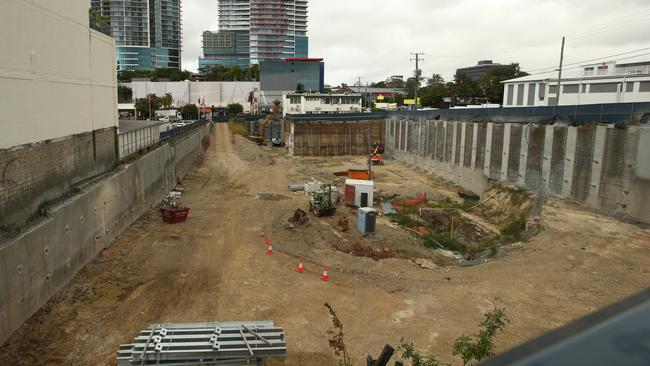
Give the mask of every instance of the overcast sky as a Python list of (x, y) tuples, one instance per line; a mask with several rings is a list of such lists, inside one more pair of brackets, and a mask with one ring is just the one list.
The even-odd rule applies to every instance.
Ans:
[[(421, 67), (425, 76), (438, 73), (450, 81), (457, 67), (470, 66), (483, 59), (490, 59), (499, 63), (519, 62), (525, 72), (556, 67), (559, 62), (561, 36), (566, 34), (565, 63), (571, 63), (624, 53), (610, 58), (626, 62), (650, 59), (650, 0), (644, 0), (412, 0), (309, 0), (309, 19), (308, 34), (310, 38), (309, 57), (325, 57), (325, 78), (327, 84), (354, 83), (357, 76), (364, 76), (363, 83), (382, 80), (391, 75), (411, 75), (415, 66), (410, 60), (409, 52), (421, 52), (425, 54)], [(205, 30), (218, 30), (217, 11), (217, 0), (183, 0), (183, 68), (195, 72), (201, 50), (201, 33)]]

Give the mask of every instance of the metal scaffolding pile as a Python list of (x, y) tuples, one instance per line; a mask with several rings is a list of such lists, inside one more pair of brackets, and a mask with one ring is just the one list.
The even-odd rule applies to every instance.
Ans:
[(286, 346), (283, 329), (275, 326), (272, 321), (237, 323), (233, 322), (221, 323), (154, 324), (141, 331), (132, 344), (123, 344), (118, 348), (117, 366), (150, 365), (164, 365), (168, 366), (181, 365), (263, 365), (266, 357), (286, 357)]

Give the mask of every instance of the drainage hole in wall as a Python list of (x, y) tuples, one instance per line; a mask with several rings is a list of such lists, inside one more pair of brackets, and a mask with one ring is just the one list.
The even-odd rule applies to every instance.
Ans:
[(66, 224), (64, 231), (65, 229), (65, 232), (67, 235), (70, 231), (70, 227), (67, 225)]
[(44, 253), (45, 255), (49, 254), (49, 248), (47, 247), (44, 248)]
[(83, 224), (85, 220), (84, 216), (80, 216), (80, 219), (79, 220), (81, 224)]
[(23, 270), (23, 266), (20, 264), (19, 264), (16, 269), (18, 274), (22, 274)]

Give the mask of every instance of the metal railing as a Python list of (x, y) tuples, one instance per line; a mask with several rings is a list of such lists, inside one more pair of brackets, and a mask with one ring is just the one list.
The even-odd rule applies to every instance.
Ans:
[(196, 120), (191, 123), (181, 127), (177, 127), (170, 129), (166, 131), (160, 132), (160, 140), (163, 141), (167, 140), (186, 133), (211, 122), (203, 120)]
[(118, 136), (120, 160), (122, 160), (153, 145), (157, 144), (160, 140), (160, 129), (159, 125), (151, 125), (138, 129), (127, 131), (119, 134)]
[(506, 120), (510, 122), (527, 121), (531, 118), (537, 118), (541, 117), (548, 118), (555, 116), (565, 117), (575, 124), (602, 123), (617, 123), (637, 121), (650, 114), (650, 102), (642, 102), (638, 103), (616, 103), (536, 107), (478, 108), (429, 110), (423, 111), (395, 111), (389, 113), (389, 117), (399, 117), (414, 118), (419, 117), (448, 120), (453, 119), (458, 119), (479, 121), (486, 120)]

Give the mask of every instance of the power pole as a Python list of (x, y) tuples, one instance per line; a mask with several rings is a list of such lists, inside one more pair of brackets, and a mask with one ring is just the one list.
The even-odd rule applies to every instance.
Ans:
[[(366, 78), (362, 76), (357, 76), (358, 80), (358, 89), (360, 94), (362, 94), (362, 112), (364, 107), (363, 105), (366, 99), (366, 97), (362, 90), (362, 81), (361, 83), (362, 78)], [(367, 102), (366, 103), (367, 105)]]
[(562, 40), (561, 51), (559, 67), (559, 71), (557, 84), (556, 105), (558, 107), (560, 102), (561, 86), (562, 71), (563, 65), (563, 58), (565, 42), (565, 38), (563, 35)]
[(418, 96), (419, 82), (420, 76), (419, 61), (425, 61), (419, 57), (425, 54), (421, 52), (415, 52), (410, 54), (415, 56), (416, 57), (411, 59), (411, 61), (415, 61), (415, 99), (414, 108), (417, 112), (418, 106)]

